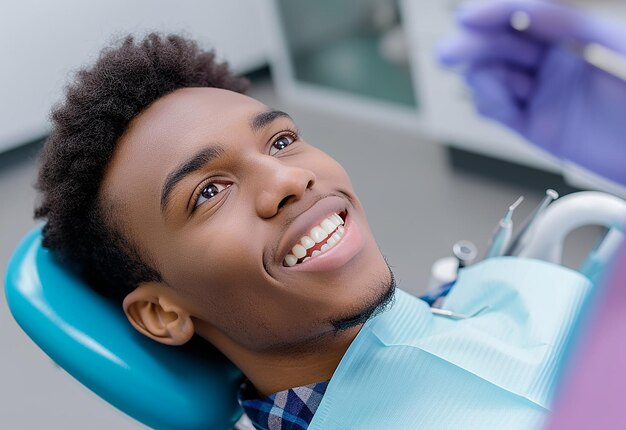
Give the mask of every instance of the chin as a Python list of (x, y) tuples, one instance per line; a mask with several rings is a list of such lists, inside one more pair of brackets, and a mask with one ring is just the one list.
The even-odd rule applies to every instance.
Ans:
[(375, 316), (390, 308), (393, 304), (395, 296), (396, 284), (394, 275), (386, 261), (382, 255), (380, 257), (384, 264), (384, 269), (376, 275), (371, 275), (367, 281), (357, 286), (361, 290), (359, 296), (352, 300), (351, 306), (347, 307), (346, 311), (340, 316), (331, 321), (336, 333), (363, 324)]

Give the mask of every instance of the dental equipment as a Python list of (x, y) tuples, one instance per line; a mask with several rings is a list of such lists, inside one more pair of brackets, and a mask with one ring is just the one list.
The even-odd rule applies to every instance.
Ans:
[(501, 256), (503, 255), (509, 244), (511, 239), (513, 226), (512, 217), (515, 210), (523, 201), (525, 197), (520, 196), (508, 209), (506, 214), (500, 221), (495, 230), (489, 245), (487, 253), (485, 258), (491, 258)]
[(437, 302), (448, 293), (456, 281), (459, 271), (471, 263), (477, 257), (477, 247), (470, 241), (464, 240), (460, 240), (453, 245), (453, 251), (454, 257), (450, 256), (439, 259), (433, 264), (427, 290), (420, 298), (432, 306), (436, 306)]
[(559, 193), (552, 189), (548, 189), (545, 193), (546, 194), (538, 206), (524, 222), (523, 226), (504, 254), (505, 255), (516, 256), (525, 245), (530, 235), (531, 230), (537, 220), (543, 213), (548, 206), (555, 200), (559, 198)]
[(616, 228), (611, 228), (599, 241), (596, 247), (594, 247), (584, 262), (580, 267), (578, 271), (584, 274), (595, 284), (601, 280), (605, 270), (606, 270), (605, 263), (612, 260), (624, 241), (624, 233)]
[[(592, 43), (586, 44), (572, 40), (565, 45), (567, 49), (579, 56), (591, 65), (626, 82), (626, 56), (623, 55), (609, 48), (597, 43)], [(511, 27), (520, 32), (524, 32), (530, 29), (532, 23), (532, 19), (528, 12), (522, 11), (516, 11), (511, 15), (510, 22)]]
[(464, 240), (460, 240), (454, 244), (453, 249), (453, 255), (457, 258), (458, 262), (458, 267), (457, 271), (465, 267), (471, 263), (475, 259), (477, 255), (477, 249), (474, 243), (470, 241)]
[(431, 313), (437, 316), (441, 316), (453, 319), (465, 319), (472, 318), (477, 316), (488, 308), (488, 306), (481, 307), (482, 308), (470, 315), (466, 315), (447, 310), (435, 308), (431, 308)]
[(619, 198), (605, 193), (588, 191), (576, 193), (560, 198), (548, 207), (543, 216), (538, 219), (527, 244), (520, 252), (518, 257), (544, 260), (556, 264), (561, 264), (564, 240), (570, 232), (580, 227), (588, 225), (597, 225), (604, 226), (610, 229), (609, 233), (595, 250), (590, 257), (592, 261), (585, 262), (579, 271), (589, 277), (594, 277), (597, 271), (597, 267), (605, 266), (610, 263), (610, 258), (616, 254), (619, 247), (623, 242), (623, 237), (626, 226), (626, 202)]

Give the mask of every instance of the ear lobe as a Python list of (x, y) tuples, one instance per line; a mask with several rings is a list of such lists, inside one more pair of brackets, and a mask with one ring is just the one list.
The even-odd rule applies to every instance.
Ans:
[(151, 282), (142, 284), (126, 296), (123, 302), (124, 311), (131, 324), (141, 333), (161, 343), (171, 345), (181, 345), (190, 340), (194, 333), (194, 326), (189, 313), (176, 303), (171, 296), (171, 292), (166, 290), (166, 286)]

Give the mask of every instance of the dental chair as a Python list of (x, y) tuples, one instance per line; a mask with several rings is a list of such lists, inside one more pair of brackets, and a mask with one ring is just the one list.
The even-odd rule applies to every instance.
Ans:
[(50, 358), (83, 384), (111, 404), (151, 428), (179, 430), (205, 429), (230, 430), (243, 413), (236, 400), (237, 390), (242, 380), (242, 373), (217, 350), (207, 349), (206, 342), (195, 340), (182, 347), (173, 347), (162, 345), (141, 335), (128, 322), (120, 304), (113, 303), (96, 293), (73, 274), (57, 262), (51, 252), (42, 247), (41, 227), (29, 232), (18, 246), (9, 262), (5, 286), (8, 305), (18, 324)]
[[(34, 228), (20, 243), (9, 263), (5, 285), (8, 304), (18, 324), (51, 359), (82, 383), (111, 404), (144, 424), (157, 429), (231, 429), (243, 413), (236, 401), (236, 392), (244, 376), (217, 350), (207, 350), (204, 342), (178, 347), (164, 346), (141, 335), (129, 324), (120, 306), (100, 296), (55, 260), (53, 254), (41, 246), (41, 228)], [(536, 258), (560, 264), (563, 241), (569, 232), (584, 225), (601, 225), (607, 227), (609, 232), (592, 251), (580, 271), (594, 281), (598, 280), (621, 245), (626, 224), (626, 201), (602, 193), (585, 192), (563, 197), (551, 205), (533, 229), (532, 239), (521, 254), (520, 258)]]

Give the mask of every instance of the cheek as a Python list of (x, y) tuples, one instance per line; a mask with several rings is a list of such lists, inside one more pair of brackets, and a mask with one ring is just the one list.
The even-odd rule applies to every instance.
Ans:
[(194, 315), (222, 327), (232, 326), (235, 319), (240, 325), (242, 316), (259, 317), (259, 308), (267, 307), (264, 303), (272, 300), (272, 287), (264, 275), (262, 239), (254, 236), (254, 230), (249, 222), (235, 225), (222, 223), (220, 228), (202, 230), (196, 226), (192, 232), (181, 234), (179, 238), (171, 241), (171, 245), (167, 253), (170, 257), (163, 274), (169, 284), (187, 298)]
[(246, 230), (230, 225), (223, 225), (219, 228), (202, 230), (198, 228), (188, 234), (184, 234), (174, 241), (168, 253), (172, 258), (168, 267), (171, 283), (183, 288), (191, 294), (196, 294), (198, 298), (214, 296), (220, 292), (235, 289), (225, 287), (235, 284), (250, 283), (259, 277), (258, 269), (263, 267), (260, 260), (260, 254), (254, 239)]
[(242, 344), (255, 348), (277, 340), (287, 341), (314, 334), (321, 329), (319, 310), (324, 309), (324, 317), (331, 310), (324, 299), (320, 305), (310, 293), (303, 293), (304, 287), (296, 288), (279, 285), (266, 274), (263, 265), (263, 245), (268, 238), (260, 238), (258, 225), (248, 222), (236, 229), (232, 226), (224, 227), (217, 233), (189, 238), (172, 245), (168, 253), (172, 259), (165, 266), (167, 273), (163, 274), (170, 285), (184, 297), (192, 315), (211, 324)]

